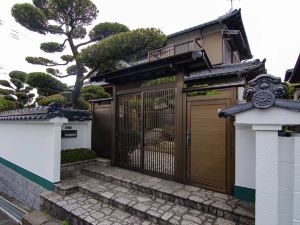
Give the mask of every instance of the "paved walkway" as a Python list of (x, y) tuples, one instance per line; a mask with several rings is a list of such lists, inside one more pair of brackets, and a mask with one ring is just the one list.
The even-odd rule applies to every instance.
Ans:
[[(130, 188), (147, 193), (156, 195), (156, 197), (161, 197), (167, 200), (174, 200), (174, 201), (187, 206), (198, 204), (218, 209), (250, 218), (255, 219), (255, 214), (254, 209), (255, 205), (253, 203), (242, 201), (231, 196), (224, 194), (204, 189), (167, 180), (150, 176), (137, 172), (115, 167), (109, 167), (91, 166), (83, 169), (84, 174), (98, 178), (107, 181), (114, 182), (117, 184), (121, 184)], [(67, 183), (68, 181), (63, 182)]]
[(231, 196), (172, 181), (154, 177), (121, 168), (97, 166), (92, 166), (81, 169), (80, 175), (64, 180), (57, 185), (54, 192), (46, 192), (41, 195), (44, 208), (53, 216), (59, 219), (70, 221), (72, 224), (93, 225), (119, 225), (134, 224), (138, 225), (142, 224), (149, 225), (159, 224), (192, 225), (254, 225), (254, 204), (238, 200)]
[[(98, 199), (106, 199), (106, 201), (112, 202), (112, 205), (120, 209), (124, 209), (129, 212), (138, 212), (143, 217), (151, 218), (152, 221), (162, 220), (169, 224), (177, 224), (196, 225), (200, 224), (213, 225), (234, 225), (235, 223), (216, 216), (183, 206), (179, 205), (174, 202), (167, 201), (159, 198), (156, 198), (148, 194), (138, 192), (131, 189), (107, 182), (81, 175), (73, 179), (64, 181), (60, 184), (60, 188), (70, 188), (70, 185), (76, 182), (78, 187), (80, 187), (80, 191), (87, 195), (95, 196)], [(63, 206), (67, 205), (68, 208), (78, 207), (79, 198), (84, 200), (82, 194), (77, 193), (64, 198), (59, 197), (55, 200), (57, 205)], [(93, 217), (94, 215), (85, 210), (81, 210), (80, 214), (87, 216)], [(65, 200), (70, 197), (77, 199), (77, 201), (72, 201), (72, 205), (68, 205), (68, 201)], [(88, 207), (92, 204), (96, 204), (97, 200), (89, 200), (86, 207)], [(115, 213), (119, 214), (120, 212), (114, 208)], [(102, 218), (105, 214), (100, 213)], [(56, 198), (57, 194), (52, 197)], [(111, 206), (110, 209), (114, 209)]]
[[(154, 225), (154, 223), (130, 214), (93, 198), (88, 196), (81, 193), (77, 193), (66, 196), (63, 196), (53, 192), (46, 192), (41, 195), (48, 200), (45, 202), (44, 209), (50, 210), (50, 213), (55, 214), (55, 217), (72, 221), (72, 224), (80, 224), (103, 225)], [(72, 216), (67, 217), (70, 212)], [(56, 205), (60, 207), (61, 208), (56, 208)]]
[(18, 223), (17, 223), (13, 220), (0, 210), (0, 225), (18, 225)]

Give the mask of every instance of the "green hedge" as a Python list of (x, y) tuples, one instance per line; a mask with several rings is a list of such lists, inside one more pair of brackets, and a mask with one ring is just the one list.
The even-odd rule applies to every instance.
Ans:
[(62, 150), (61, 155), (61, 164), (63, 164), (75, 162), (86, 160), (93, 159), (97, 157), (96, 152), (93, 151), (93, 150), (82, 148), (78, 149), (76, 149)]

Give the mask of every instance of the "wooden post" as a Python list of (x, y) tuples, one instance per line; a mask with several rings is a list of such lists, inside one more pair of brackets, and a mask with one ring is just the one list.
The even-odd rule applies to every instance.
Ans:
[(111, 161), (111, 165), (114, 166), (116, 165), (116, 156), (117, 146), (116, 141), (118, 140), (116, 131), (117, 129), (117, 115), (117, 104), (116, 89), (116, 85), (114, 85), (112, 86), (113, 90), (113, 94), (112, 107), (112, 144)]
[(176, 116), (176, 140), (175, 161), (175, 179), (180, 182), (183, 182), (184, 180), (186, 169), (183, 165), (186, 163), (183, 163), (184, 159), (183, 154), (183, 124), (183, 97), (184, 79), (184, 75), (183, 71), (181, 71), (176, 73), (176, 94), (175, 98), (176, 102), (175, 108)]

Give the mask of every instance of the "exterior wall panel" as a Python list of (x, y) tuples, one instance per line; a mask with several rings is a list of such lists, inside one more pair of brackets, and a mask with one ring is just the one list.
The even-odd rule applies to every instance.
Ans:
[(212, 65), (221, 64), (223, 63), (223, 43), (221, 31), (217, 33), (210, 34), (208, 35), (203, 37), (203, 40), (204, 48)]
[(69, 130), (65, 128), (67, 127), (71, 130), (76, 130), (77, 132), (77, 137), (63, 138), (62, 137), (61, 144), (61, 148), (62, 150), (80, 148), (91, 148), (91, 121), (81, 121), (79, 122), (71, 122), (64, 124), (63, 123), (62, 129), (65, 130)]
[(60, 163), (61, 141), (61, 127), (64, 122), (67, 122), (67, 119), (55, 118), (49, 121), (1, 121), (0, 137), (1, 147), (0, 157), (9, 162), (18, 166), (19, 167), (53, 183), (60, 181)]

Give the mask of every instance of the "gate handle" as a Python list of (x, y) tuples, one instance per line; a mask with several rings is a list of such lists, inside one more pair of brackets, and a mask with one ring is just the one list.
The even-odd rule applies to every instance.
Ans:
[(186, 134), (186, 145), (189, 146), (190, 144), (190, 131), (187, 131)]

